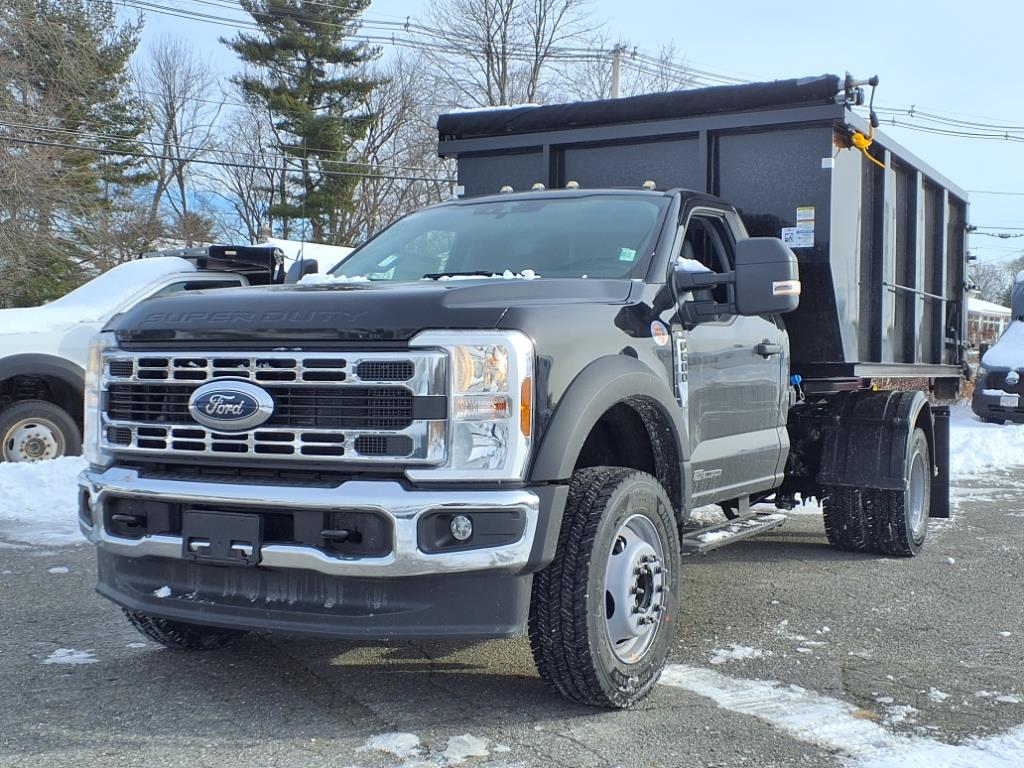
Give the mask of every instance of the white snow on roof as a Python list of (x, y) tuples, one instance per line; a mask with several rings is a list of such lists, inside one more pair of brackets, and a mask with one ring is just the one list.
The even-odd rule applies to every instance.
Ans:
[(521, 103), (523, 104), (501, 105), (480, 107), (456, 108), (449, 109), (445, 114), (461, 114), (474, 113), (499, 112), (531, 107), (529, 108), (542, 106), (536, 103)]
[(1011, 312), (1010, 308), (974, 297), (968, 297), (968, 311), (972, 312), (1010, 316)]
[(197, 271), (193, 263), (177, 257), (151, 257), (117, 265), (62, 297), (40, 307), (0, 310), (0, 334), (30, 333), (49, 329), (57, 326), (104, 320), (129, 300), (134, 293), (169, 275)]
[(996, 342), (982, 357), (981, 364), (987, 368), (1004, 368), (1019, 369), (1024, 368), (1024, 321), (1017, 320), (1010, 323)]
[(275, 238), (266, 238), (266, 244), (279, 248), (285, 255), (287, 263), (301, 258), (318, 260), (319, 273), (325, 273), (346, 258), (355, 248)]

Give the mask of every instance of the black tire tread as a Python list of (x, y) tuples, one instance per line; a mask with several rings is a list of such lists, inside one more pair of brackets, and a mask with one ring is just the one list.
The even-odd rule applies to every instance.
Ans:
[[(628, 707), (644, 694), (636, 692), (607, 691), (602, 687), (594, 670), (594, 661), (588, 639), (587, 612), (581, 608), (586, 605), (589, 562), (603, 512), (616, 489), (631, 476), (638, 475), (657, 483), (656, 479), (644, 473), (628, 468), (600, 466), (582, 469), (573, 474), (554, 561), (535, 576), (529, 619), (529, 640), (538, 672), (547, 685), (570, 700), (586, 705), (617, 708)], [(644, 692), (656, 682), (656, 677), (645, 688)]]
[(870, 534), (869, 525), (863, 503), (863, 491), (857, 488), (839, 487), (831, 487), (825, 492), (822, 504), (825, 529), (828, 540), (833, 547), (840, 550), (854, 552), (865, 552), (869, 546)]
[(245, 635), (247, 631), (193, 624), (165, 619), (129, 609), (122, 609), (132, 625), (142, 634), (148, 638), (169, 648), (180, 650), (215, 650), (229, 645)]

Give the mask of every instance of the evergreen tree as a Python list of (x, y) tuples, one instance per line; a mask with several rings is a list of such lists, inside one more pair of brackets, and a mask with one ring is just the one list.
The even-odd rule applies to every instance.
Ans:
[(131, 95), (127, 65), (137, 46), (142, 22), (118, 23), (114, 0), (5, 0), (0, 11), (0, 196), (0, 258), (6, 279), (0, 289), (0, 305), (37, 303), (59, 295), (109, 265), (111, 242), (123, 238), (122, 222), (134, 209), (133, 192), (148, 180), (137, 155), (143, 151), (137, 140), (144, 126), (144, 110)]
[(370, 0), (346, 0), (337, 3), (318, 0), (239, 0), (259, 28), (259, 34), (240, 33), (232, 40), (224, 40), (250, 68), (248, 73), (234, 79), (248, 99), (273, 114), (279, 149), (290, 159), (289, 181), (292, 193), (287, 201), (275, 204), (269, 215), (285, 220), (308, 219), (313, 241), (337, 242), (344, 213), (351, 210), (358, 175), (345, 176), (338, 173), (358, 174), (363, 166), (345, 165), (377, 116), (366, 111), (367, 97), (380, 83), (365, 73), (365, 66), (379, 56), (379, 50), (362, 43), (349, 44), (345, 41), (358, 31), (360, 17)]

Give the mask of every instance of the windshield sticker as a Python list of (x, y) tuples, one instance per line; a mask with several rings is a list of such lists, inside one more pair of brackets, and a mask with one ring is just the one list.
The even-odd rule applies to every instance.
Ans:
[(635, 259), (637, 253), (635, 249), (625, 248), (621, 248), (619, 254), (619, 261), (628, 262), (633, 262)]

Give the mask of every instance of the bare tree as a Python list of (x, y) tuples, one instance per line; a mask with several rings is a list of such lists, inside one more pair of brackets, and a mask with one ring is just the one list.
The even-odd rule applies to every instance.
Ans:
[[(275, 221), (270, 214), (271, 209), (280, 199), (280, 188), (285, 176), (284, 166), (271, 148), (276, 143), (271, 116), (260, 108), (254, 106), (233, 111), (225, 120), (226, 125), (215, 155), (223, 164), (214, 187), (218, 196), (230, 206), (230, 216), (221, 216), (221, 228), (233, 239), (240, 238), (251, 243), (258, 242), (265, 229), (273, 230)], [(288, 233), (284, 227), (278, 227), (286, 238)]]
[(586, 46), (593, 51), (565, 68), (559, 86), (564, 98), (571, 100), (592, 100), (612, 98), (612, 88), (613, 52), (617, 46), (624, 51), (620, 55), (620, 96), (625, 97), (643, 94), (684, 89), (692, 86), (694, 82), (684, 65), (678, 63), (678, 56), (674, 45), (670, 44), (660, 48), (657, 54), (650, 56), (638, 53), (636, 49), (624, 43), (617, 43), (602, 34), (590, 38)]
[(997, 304), (1008, 305), (1015, 272), (1013, 263), (1000, 262), (995, 263), (972, 264), (969, 269), (969, 276), (970, 280), (978, 290), (980, 298)]
[(183, 226), (189, 220), (191, 199), (195, 192), (193, 174), (194, 161), (211, 154), (214, 149), (214, 134), (223, 106), (223, 100), (217, 79), (211, 66), (200, 58), (188, 43), (180, 39), (163, 36), (151, 48), (149, 60), (137, 77), (139, 96), (147, 105), (150, 116), (150, 127), (147, 138), (155, 153), (148, 163), (155, 179), (150, 207), (150, 219), (155, 222), (164, 210), (170, 215), (179, 234), (191, 246), (193, 225)]
[(369, 168), (369, 174), (359, 182), (354, 199), (354, 207), (347, 215), (341, 230), (347, 243), (361, 242), (406, 213), (436, 202), (451, 194), (454, 178), (454, 169), (451, 163), (437, 156), (436, 114), (447, 108), (426, 85), (428, 81), (428, 64), (422, 56), (414, 57), (399, 55), (372, 75), (383, 84), (369, 96), (364, 112), (380, 116), (371, 124), (359, 148), (358, 160), (360, 170)]
[(581, 40), (595, 30), (584, 12), (590, 0), (436, 0), (426, 15), (433, 28), (443, 31), (443, 42), (428, 49), (439, 83), (452, 94), (454, 103), (464, 106), (493, 106), (535, 102), (543, 98), (546, 88), (554, 78), (553, 66), (564, 58), (563, 46)]

